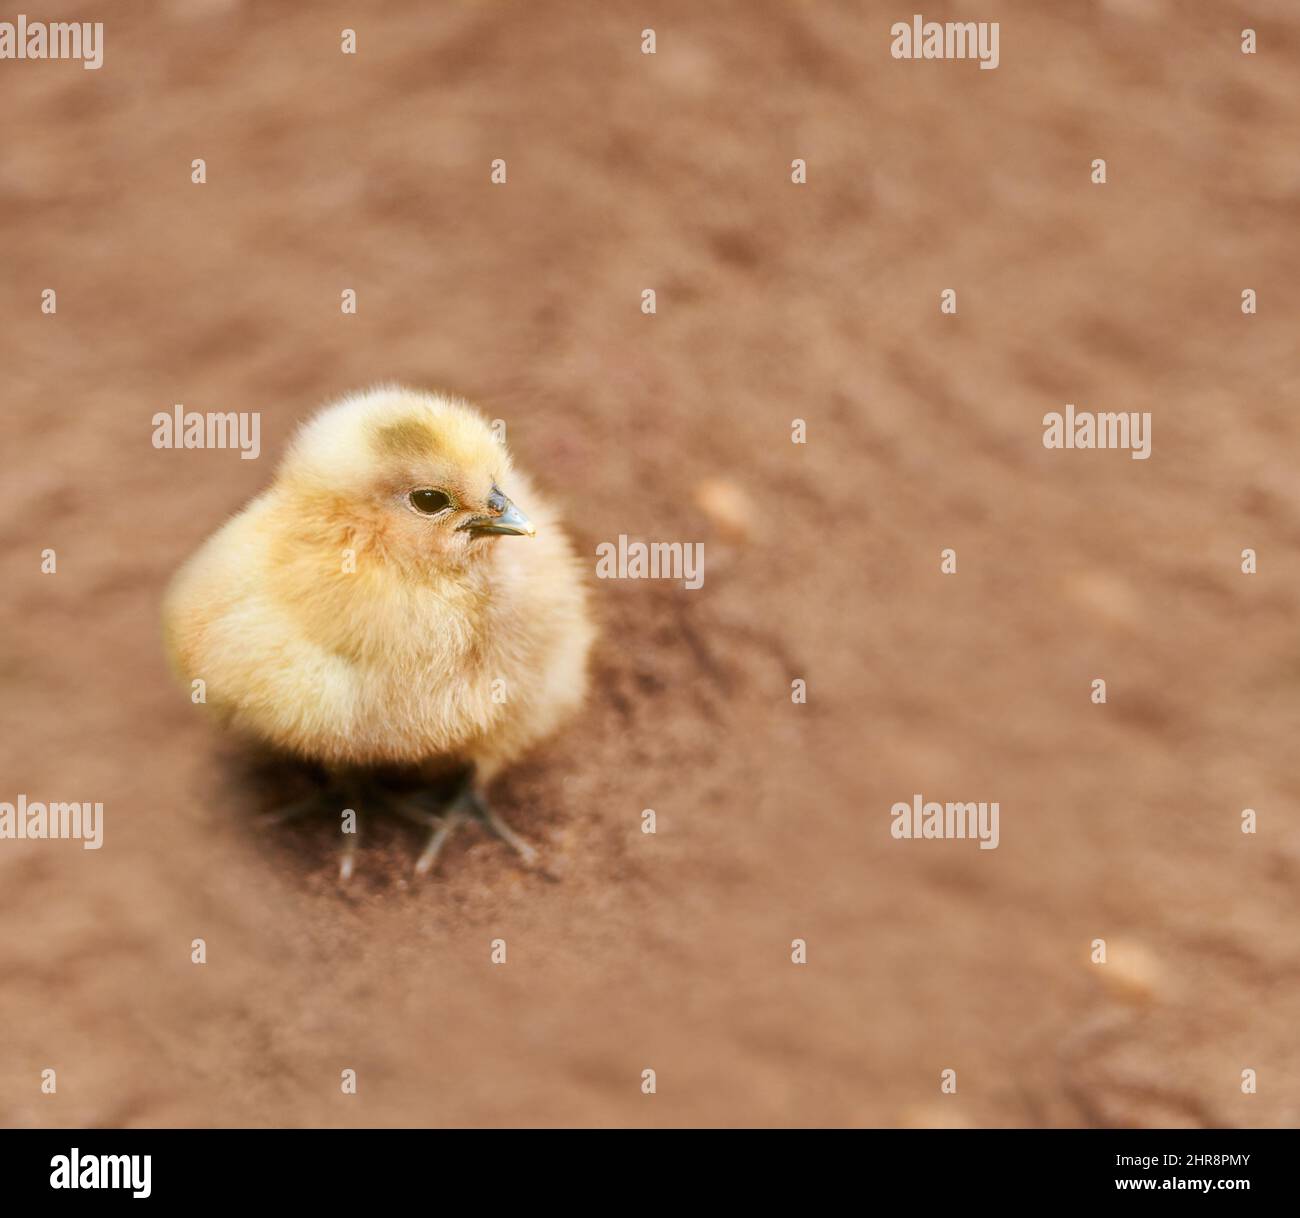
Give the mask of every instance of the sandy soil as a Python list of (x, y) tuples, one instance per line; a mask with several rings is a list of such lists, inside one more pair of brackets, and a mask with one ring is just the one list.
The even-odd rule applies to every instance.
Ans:
[[(0, 63), (0, 350), (5, 519), (1, 797), (103, 800), (106, 846), (0, 841), (0, 1120), (9, 1125), (447, 1124), (1267, 1125), (1299, 1120), (1300, 640), (1296, 282), (1300, 282), (1300, 13), (1280, 0), (1190, 6), (1152, 0), (924, 6), (926, 17), (1001, 19), (1001, 67), (892, 61), (887, 27), (913, 10), (871, 3), (285, 6), (195, 2), (112, 6), (103, 70), (53, 63)], [(516, 456), (563, 506), (583, 552), (613, 537), (706, 541), (706, 586), (592, 580), (604, 632), (589, 707), (569, 731), (502, 780), (496, 802), (545, 847), (558, 883), (524, 873), (498, 843), (466, 836), (434, 883), (409, 880), (414, 837), (379, 823), (348, 891), (335, 883), (331, 833), (253, 831), (258, 798), (232, 749), (168, 679), (159, 643), (158, 599), (182, 557), (266, 481), (296, 422), (334, 395), (385, 378), (461, 391), (507, 422)], [(1153, 412), (1153, 458), (1043, 449), (1041, 415), (1064, 405)], [(153, 450), (151, 415), (173, 405), (262, 412), (263, 456)], [(888, 808), (913, 796), (1000, 801), (1001, 846), (892, 840)], [(702, 489), (719, 482), (754, 505), (748, 539), (727, 533)], [(91, 5), (27, 1), (31, 19), (105, 16)], [(339, 55), (339, 30), (358, 26), (360, 55)], [(1260, 54), (1239, 54), (1242, 26), (1260, 30)], [(488, 183), (492, 157), (508, 160), (508, 186)], [(939, 574), (941, 548), (958, 550), (958, 575)], [(1239, 573), (1243, 546), (1259, 551), (1259, 574)], [(790, 184), (792, 158), (808, 159), (808, 185)], [(1111, 964), (1089, 963), (1093, 939), (1107, 939)], [(359, 291), (357, 316), (340, 315), (343, 288)]]

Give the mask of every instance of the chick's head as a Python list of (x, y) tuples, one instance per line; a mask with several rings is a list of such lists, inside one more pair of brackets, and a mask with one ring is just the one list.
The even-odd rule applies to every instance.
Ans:
[(467, 565), (484, 556), (499, 537), (532, 537), (534, 526), (507, 495), (511, 474), (510, 456), (483, 418), (464, 402), (439, 395), (386, 388), (347, 399), (320, 412), (302, 428), (278, 473), (277, 486), (291, 516), (299, 521), (299, 528), (325, 544), (354, 544), (417, 575), (426, 570)]

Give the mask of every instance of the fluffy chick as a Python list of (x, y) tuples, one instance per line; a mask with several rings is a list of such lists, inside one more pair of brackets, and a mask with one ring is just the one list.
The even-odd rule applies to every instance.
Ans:
[[(416, 870), (431, 868), (449, 831), (475, 817), (530, 857), (534, 853), (489, 810), (482, 793), (499, 769), (554, 730), (579, 704), (585, 691), (587, 655), (593, 636), (579, 564), (555, 517), (479, 415), (459, 399), (387, 387), (345, 399), (324, 409), (301, 428), (269, 488), (214, 534), (179, 570), (165, 598), (164, 633), (172, 665), (184, 682), (205, 681), (207, 705), (232, 729), (341, 773), (389, 764), (433, 771), (467, 768), (471, 776), (440, 819), (427, 819), (433, 831)], [(528, 518), (505, 495), (506, 490), (526, 506)]]

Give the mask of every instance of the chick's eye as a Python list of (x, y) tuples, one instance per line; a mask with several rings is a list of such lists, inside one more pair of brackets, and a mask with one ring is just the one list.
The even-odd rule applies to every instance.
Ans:
[(419, 512), (430, 515), (440, 512), (451, 504), (451, 498), (444, 492), (439, 490), (426, 488), (412, 491), (409, 496), (410, 503)]

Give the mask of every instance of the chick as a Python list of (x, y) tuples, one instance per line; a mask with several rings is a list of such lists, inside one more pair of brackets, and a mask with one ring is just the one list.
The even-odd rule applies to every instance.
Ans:
[[(181, 568), (165, 596), (164, 637), (173, 668), (187, 684), (203, 679), (207, 705), (234, 731), (322, 765), (343, 784), (377, 766), (413, 767), (426, 776), (463, 769), (460, 790), (438, 817), (408, 802), (401, 807), (432, 830), (415, 870), (430, 871), (451, 831), (474, 819), (533, 861), (536, 852), (489, 809), (484, 790), (501, 768), (551, 732), (579, 706), (585, 692), (587, 655), (594, 636), (578, 562), (555, 518), (479, 415), (463, 401), (386, 386), (329, 405), (300, 428), (270, 487), (215, 533)], [(528, 517), (504, 492), (526, 504)]]

